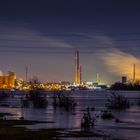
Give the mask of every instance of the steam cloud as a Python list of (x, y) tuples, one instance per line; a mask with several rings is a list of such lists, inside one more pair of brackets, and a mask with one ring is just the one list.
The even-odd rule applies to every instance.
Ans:
[(105, 64), (106, 64), (109, 71), (114, 73), (120, 76), (124, 75), (128, 77), (130, 79), (134, 78), (133, 77), (133, 64), (137, 65), (136, 66), (136, 78), (139, 79), (140, 79), (140, 59), (130, 54), (125, 53), (120, 51), (121, 50), (114, 49), (110, 52), (105, 52), (103, 57), (102, 55), (102, 58)]

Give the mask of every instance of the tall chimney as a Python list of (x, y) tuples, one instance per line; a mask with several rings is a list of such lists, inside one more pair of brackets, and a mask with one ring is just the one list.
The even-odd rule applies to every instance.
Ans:
[(80, 64), (79, 75), (79, 83), (82, 84), (82, 66)]
[(74, 82), (75, 84), (79, 84), (79, 52), (76, 48), (75, 50), (75, 64), (74, 77)]
[(26, 72), (25, 79), (27, 83), (28, 77), (28, 67), (26, 65)]
[(133, 66), (133, 81), (135, 81), (135, 63)]
[(97, 73), (96, 76), (96, 81), (99, 85), (99, 73)]

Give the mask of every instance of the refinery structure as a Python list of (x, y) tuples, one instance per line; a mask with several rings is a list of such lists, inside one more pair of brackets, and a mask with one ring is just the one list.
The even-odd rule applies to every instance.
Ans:
[(16, 87), (15, 86), (15, 82), (16, 76), (14, 72), (8, 71), (8, 75), (4, 75), (0, 76), (0, 88), (8, 89)]
[[(41, 83), (40, 81), (38, 85), (39, 89), (48, 90), (60, 90), (82, 89), (90, 89), (98, 85), (98, 79), (95, 86), (93, 82), (89, 84), (88, 82), (83, 82), (82, 79), (82, 67), (80, 63), (80, 59), (79, 50), (75, 48), (74, 51), (74, 71), (73, 82), (65, 81), (47, 83)], [(22, 78), (16, 78), (16, 74), (13, 72), (9, 71), (7, 75), (4, 75), (0, 76), (0, 89), (13, 89), (13, 88), (21, 90), (26, 90), (30, 89), (33, 79), (28, 79), (29, 75), (28, 74), (28, 68), (26, 65), (25, 73), (25, 77), (24, 81)], [(98, 74), (98, 78), (99, 80), (99, 76)]]
[(74, 84), (76, 85), (80, 85), (82, 82), (82, 67), (79, 63), (79, 52), (76, 48), (75, 51), (74, 59), (75, 61), (74, 76)]

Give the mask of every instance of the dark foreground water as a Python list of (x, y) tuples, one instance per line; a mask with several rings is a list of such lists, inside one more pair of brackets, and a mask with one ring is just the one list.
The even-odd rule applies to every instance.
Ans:
[[(106, 109), (105, 104), (110, 94), (109, 91), (77, 91), (70, 93), (65, 93), (72, 97), (77, 104), (77, 105), (73, 111), (65, 111), (65, 109), (59, 107), (55, 108), (52, 105), (52, 98), (53, 94), (51, 93), (44, 93), (47, 94), (48, 105), (46, 109), (36, 109), (31, 107), (29, 108), (21, 108), (19, 107), (20, 103), (20, 95), (16, 94), (14, 98), (11, 97), (5, 101), (4, 102), (12, 105), (12, 108), (8, 107), (0, 107), (0, 112), (11, 113), (16, 115), (12, 116), (7, 116), (7, 119), (19, 119), (19, 117), (23, 117), (26, 119), (30, 120), (49, 121), (54, 121), (54, 123), (40, 124), (27, 126), (27, 127), (32, 129), (47, 128), (63, 128), (73, 130), (81, 130), (81, 119), (87, 107), (92, 108), (94, 107), (96, 109), (93, 111), (91, 111), (91, 115), (95, 117), (95, 114), (100, 116), (102, 110)], [(93, 131), (99, 131), (115, 138), (119, 138), (133, 140), (140, 140), (140, 106), (137, 105), (138, 99), (140, 96), (140, 92), (126, 91), (124, 92), (119, 93), (122, 94), (128, 98), (132, 104), (129, 109), (128, 109), (121, 111), (112, 111), (115, 117), (120, 119), (122, 123), (117, 123), (113, 120), (115, 119), (109, 120), (104, 120), (100, 118), (96, 118), (95, 125), (96, 126), (90, 130)], [(84, 138), (84, 140), (88, 139), (89, 140), (89, 138)], [(82, 140), (82, 138), (79, 139)]]

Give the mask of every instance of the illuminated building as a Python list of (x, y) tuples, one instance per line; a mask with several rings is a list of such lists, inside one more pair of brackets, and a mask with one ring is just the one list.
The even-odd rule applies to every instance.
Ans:
[(8, 75), (0, 76), (0, 88), (11, 89), (9, 88), (14, 88), (15, 84), (15, 82), (16, 76), (14, 72), (8, 71)]
[(58, 90), (62, 90), (62, 87), (60, 83), (48, 83), (46, 84), (44, 89), (50, 91)]

